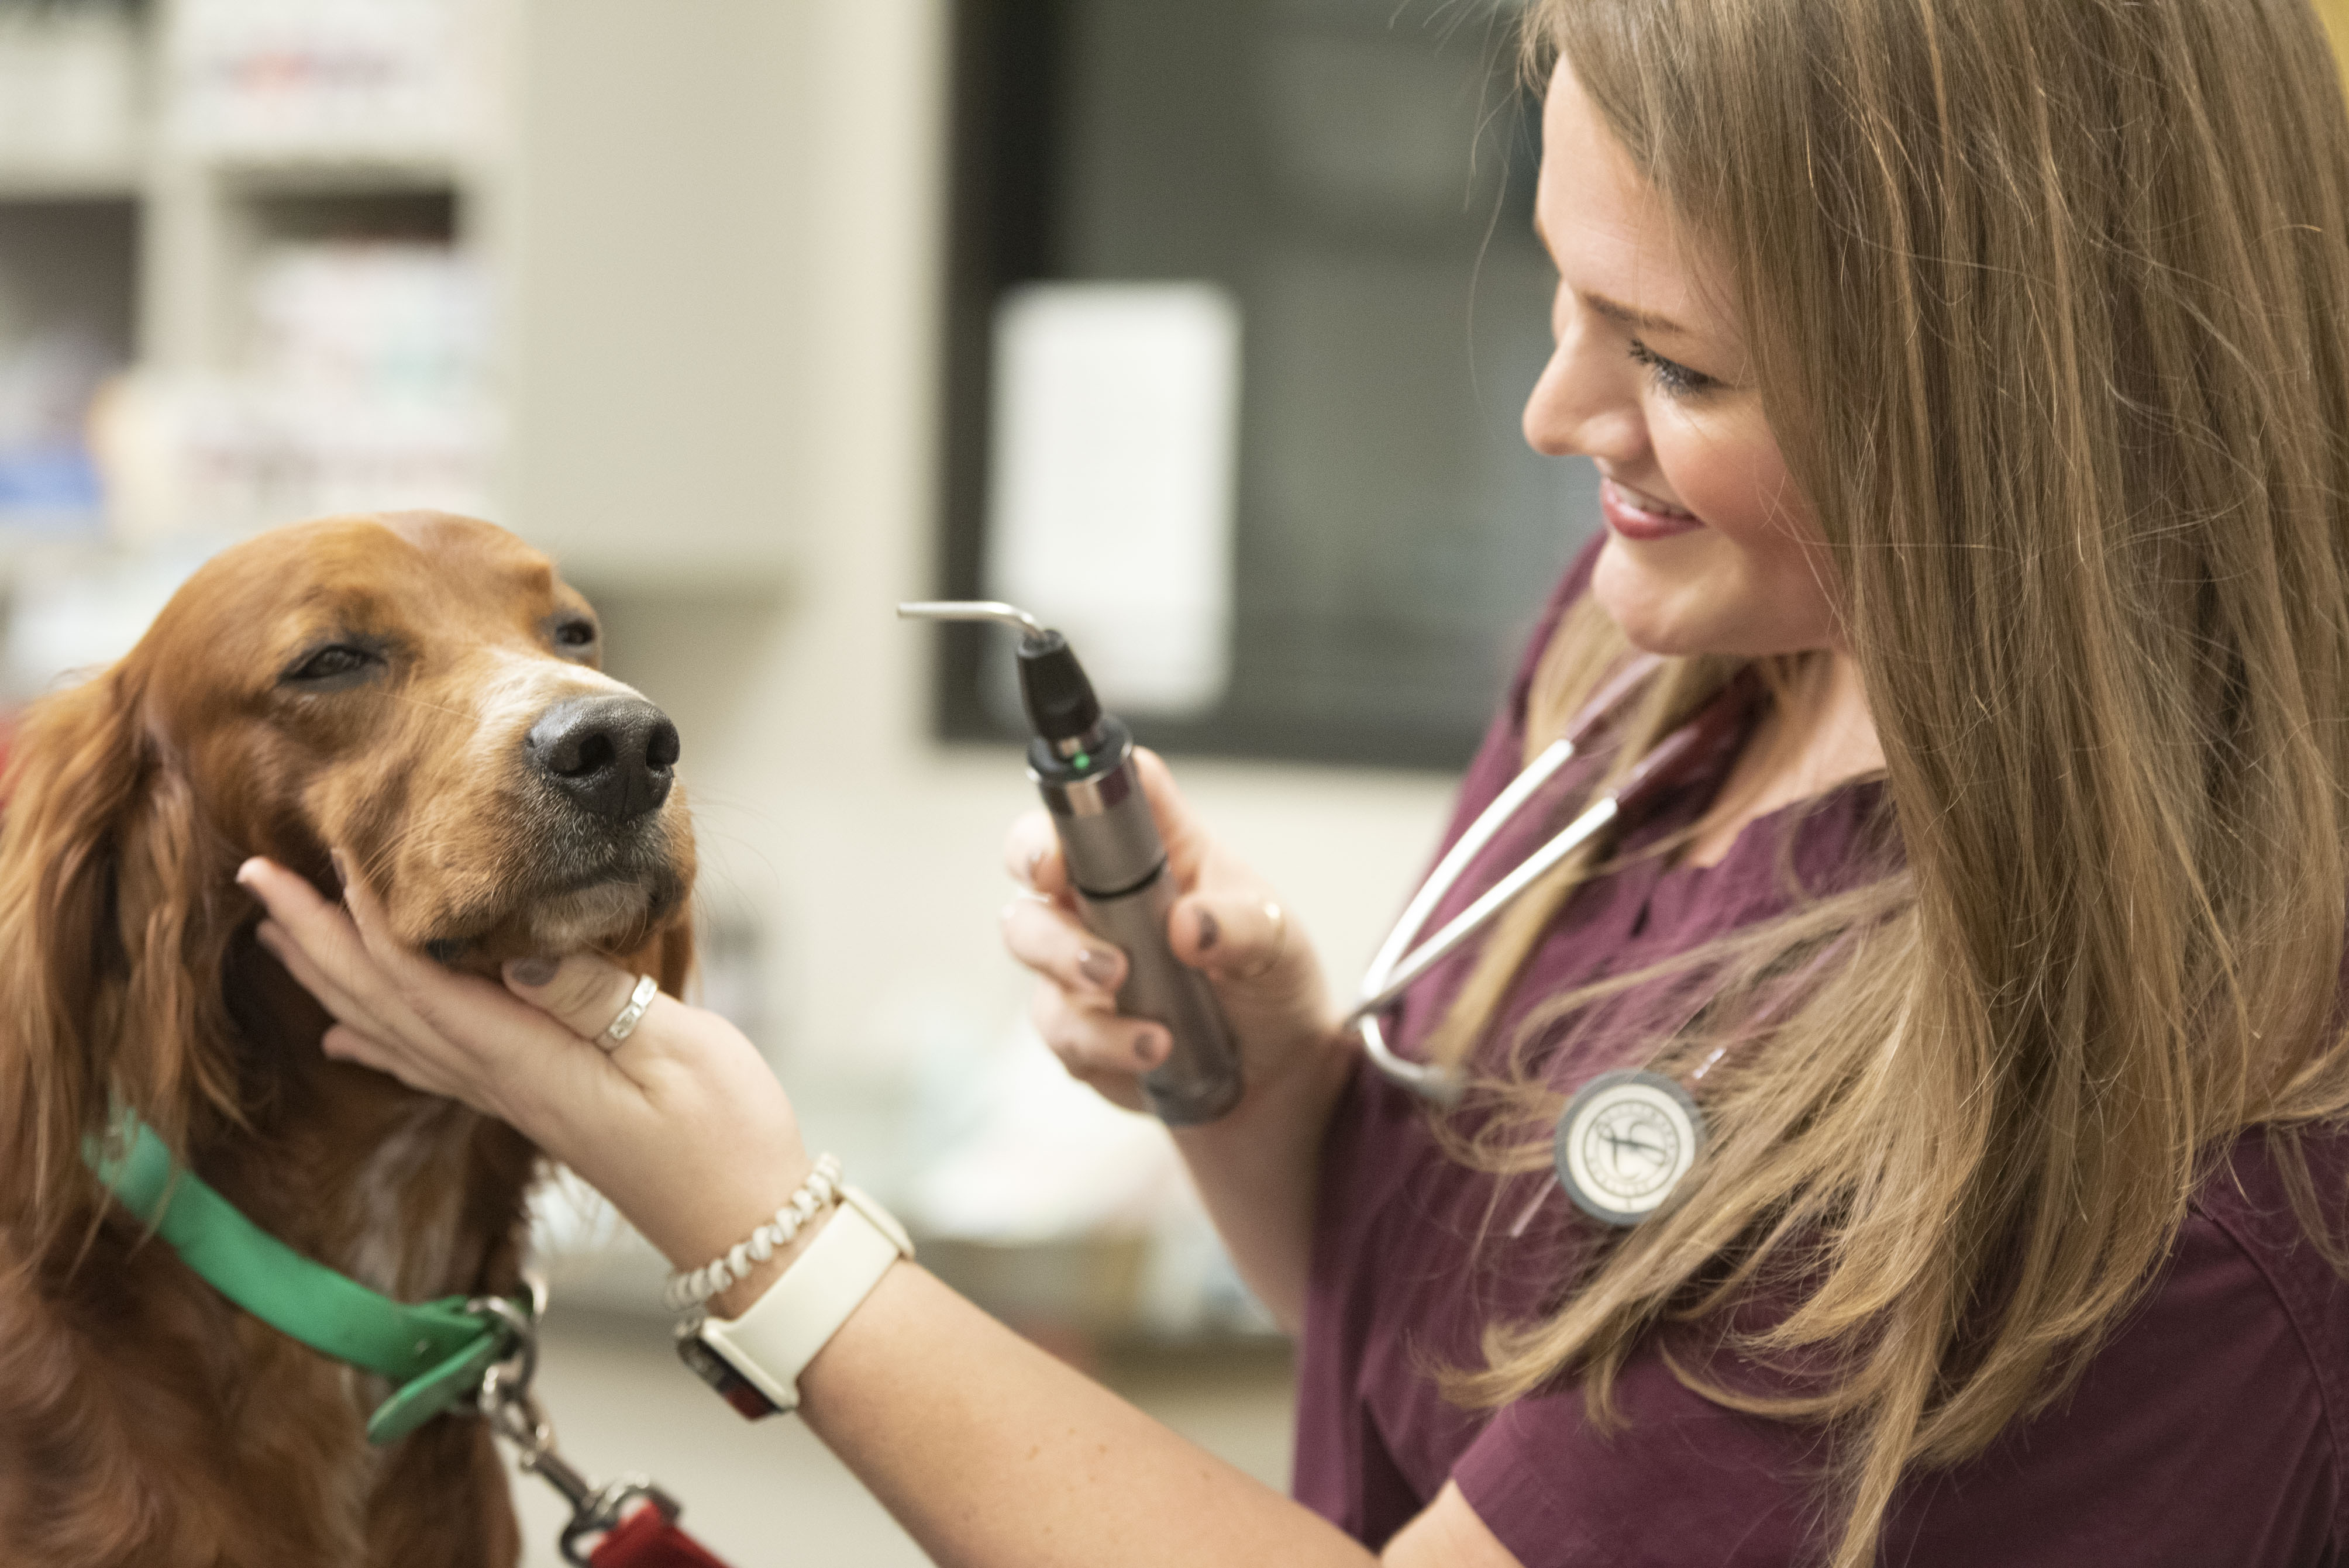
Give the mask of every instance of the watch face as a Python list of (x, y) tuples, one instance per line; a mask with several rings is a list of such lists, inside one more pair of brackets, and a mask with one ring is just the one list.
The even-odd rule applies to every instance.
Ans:
[(1560, 1117), (1554, 1144), (1558, 1178), (1574, 1203), (1590, 1216), (1618, 1226), (1633, 1224), (1662, 1205), (1696, 1159), (1704, 1137), (1703, 1118), (1680, 1084), (1650, 1071), (1623, 1069), (1599, 1075), (1574, 1096)]

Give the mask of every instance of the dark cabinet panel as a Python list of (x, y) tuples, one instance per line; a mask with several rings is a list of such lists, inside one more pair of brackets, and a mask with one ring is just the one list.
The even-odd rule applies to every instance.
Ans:
[[(1526, 630), (1564, 563), (1598, 523), (1589, 467), (1534, 457), (1518, 436), (1519, 408), (1547, 353), (1550, 267), (1529, 232), (1537, 106), (1519, 87), (1507, 24), (1419, 0), (963, 0), (956, 48), (943, 593), (979, 593), (986, 553), (991, 320), (1007, 290), (1032, 281), (1206, 280), (1229, 292), (1243, 321), (1229, 684), (1211, 714), (1135, 725), (1146, 741), (1178, 751), (1399, 765), (1454, 766), (1472, 750)], [(939, 726), (949, 738), (1001, 735), (980, 631), (959, 627), (941, 640)]]

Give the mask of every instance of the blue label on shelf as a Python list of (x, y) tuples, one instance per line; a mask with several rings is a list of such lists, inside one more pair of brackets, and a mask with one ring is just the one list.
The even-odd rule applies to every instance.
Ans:
[(0, 526), (75, 528), (95, 525), (99, 520), (103, 500), (98, 473), (88, 453), (77, 446), (0, 449)]

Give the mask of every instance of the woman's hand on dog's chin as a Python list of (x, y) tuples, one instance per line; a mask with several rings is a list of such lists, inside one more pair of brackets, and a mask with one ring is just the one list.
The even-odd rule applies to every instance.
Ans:
[[(697, 1268), (741, 1241), (787, 1201), (812, 1167), (784, 1092), (753, 1044), (725, 1017), (657, 995), (625, 1043), (606, 1052), (590, 1043), (589, 1055), (612, 1064), (634, 1092), (621, 1092), (618, 1115), (600, 1095), (565, 1104), (565, 1143), (540, 1142), (600, 1187), (679, 1268)], [(504, 966), (509, 989), (560, 1023), (574, 1040), (592, 1042), (625, 1007), (639, 977), (595, 954), (565, 956), (548, 976), (520, 962)], [(713, 1305), (722, 1316), (738, 1315), (798, 1250), (791, 1247)], [(614, 1157), (656, 1218), (639, 1215), (598, 1173)], [(613, 1140), (627, 1140), (626, 1149), (607, 1148)]]
[[(626, 1042), (608, 1053), (591, 1042), (621, 1009), (636, 977), (594, 955), (570, 955), (538, 985), (523, 984), (508, 965), (506, 987), (449, 971), (387, 938), (378, 904), (362, 883), (347, 882), (344, 907), (328, 903), (302, 878), (258, 858), (240, 868), (237, 880), (267, 908), (258, 939), (336, 1020), (322, 1043), (328, 1055), (380, 1070), (419, 1090), (452, 1098), (511, 1123), (601, 1191), (679, 1268), (698, 1267), (739, 1242), (784, 1202), (812, 1167), (785, 1094), (753, 1045), (722, 1017), (660, 995)], [(721, 1312), (747, 1305), (781, 1263), (781, 1257), (716, 1304)]]

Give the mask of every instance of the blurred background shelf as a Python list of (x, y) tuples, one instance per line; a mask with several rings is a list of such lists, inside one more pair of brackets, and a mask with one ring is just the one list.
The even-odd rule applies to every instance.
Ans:
[[(133, 546), (174, 536), (223, 537), (346, 506), (439, 505), (498, 517), (607, 587), (774, 596), (792, 560), (788, 364), (799, 306), (789, 287), (792, 179), (805, 139), (790, 100), (792, 8), (729, 2), (671, 11), (608, 0), (0, 0), (0, 534), (103, 531)], [(91, 402), (98, 387), (126, 374), (130, 395)], [(109, 500), (89, 497), (101, 468)]]
[(115, 200), (132, 202), (140, 197), (143, 171), (133, 162), (112, 160), (97, 160), (88, 161), (49, 160), (0, 163), (0, 201)]

